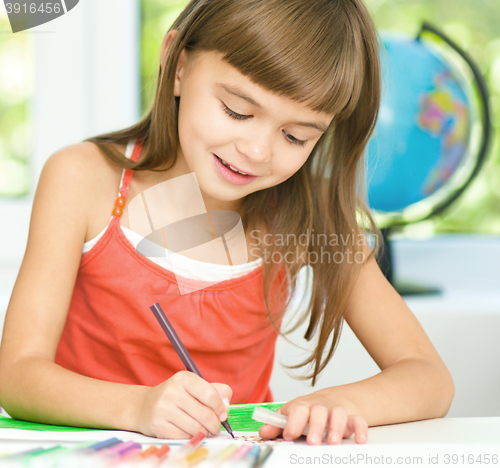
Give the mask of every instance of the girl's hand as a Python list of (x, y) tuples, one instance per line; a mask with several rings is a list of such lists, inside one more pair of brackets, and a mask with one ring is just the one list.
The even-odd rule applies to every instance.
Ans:
[(155, 387), (147, 388), (138, 409), (137, 418), (137, 426), (139, 431), (146, 435), (161, 438), (181, 439), (190, 438), (199, 432), (217, 434), (220, 430), (222, 421), (226, 420), (229, 409), (229, 402), (232, 396), (232, 390), (228, 385), (217, 383), (209, 383), (192, 372), (182, 371), (175, 374), (169, 379)]
[(259, 433), (262, 438), (276, 438), (282, 433), (285, 440), (293, 440), (301, 436), (307, 424), (309, 424), (307, 443), (313, 445), (321, 445), (326, 431), (326, 438), (327, 444), (340, 444), (343, 438), (347, 438), (354, 434), (356, 443), (366, 443), (368, 434), (368, 424), (364, 417), (357, 415), (349, 415), (344, 406), (337, 406), (327, 402), (325, 398), (319, 397), (319, 392), (307, 396), (294, 399), (280, 407), (276, 412), (288, 416), (288, 420), (284, 429), (266, 424), (260, 428)]

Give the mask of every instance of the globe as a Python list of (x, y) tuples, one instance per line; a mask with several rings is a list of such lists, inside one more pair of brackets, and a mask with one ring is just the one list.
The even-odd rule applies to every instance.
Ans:
[[(377, 124), (365, 154), (368, 203), (388, 243), (388, 229), (425, 219), (443, 210), (457, 199), (480, 169), (486, 155), (491, 133), (491, 128), (486, 85), (477, 67), (470, 57), (442, 33), (425, 22), (417, 38), (386, 33), (381, 35), (382, 97)], [(451, 50), (446, 55), (433, 42), (423, 42), (422, 37), (424, 32), (432, 32)], [(458, 66), (459, 57), (473, 79), (468, 79), (463, 67)], [(473, 82), (477, 85), (479, 99), (475, 98)], [(391, 276), (390, 265), (385, 265), (386, 275)]]

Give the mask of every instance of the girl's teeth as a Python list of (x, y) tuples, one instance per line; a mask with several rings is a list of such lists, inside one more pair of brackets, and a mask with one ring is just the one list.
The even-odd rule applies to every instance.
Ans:
[(237, 170), (237, 169), (232, 166), (229, 165), (230, 168), (234, 171), (239, 173), (243, 175), (249, 175), (245, 173), (241, 173), (243, 172)]
[(235, 172), (239, 173), (243, 175), (249, 175), (238, 170), (232, 166), (228, 164), (223, 160), (220, 158), (219, 158), (222, 163), (227, 167), (231, 168), (231, 170), (233, 170)]

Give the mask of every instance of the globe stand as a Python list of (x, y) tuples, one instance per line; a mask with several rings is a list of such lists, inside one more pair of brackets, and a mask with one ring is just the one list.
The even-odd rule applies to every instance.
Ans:
[(391, 228), (381, 228), (382, 242), (381, 249), (378, 256), (377, 261), (381, 270), (385, 276), (398, 293), (403, 296), (412, 295), (418, 295), (441, 294), (442, 290), (436, 287), (428, 285), (424, 285), (395, 279), (394, 272), (392, 251), (391, 242), (389, 238), (389, 235), (392, 230)]

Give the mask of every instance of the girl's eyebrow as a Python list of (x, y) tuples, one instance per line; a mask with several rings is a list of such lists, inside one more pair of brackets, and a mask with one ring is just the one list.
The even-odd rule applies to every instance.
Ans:
[(258, 103), (250, 97), (244, 93), (244, 91), (239, 88), (238, 87), (222, 83), (216, 83), (217, 87), (221, 88), (227, 92), (243, 99), (247, 101), (254, 106), (260, 109), (264, 108)]
[[(233, 95), (245, 100), (254, 106), (260, 109), (263, 109), (263, 106), (262, 106), (242, 90), (236, 86), (230, 85), (223, 83), (215, 83), (216, 86)], [(318, 122), (303, 122), (295, 121), (289, 123), (296, 125), (314, 128), (318, 130), (324, 134), (327, 130), (328, 126)]]

